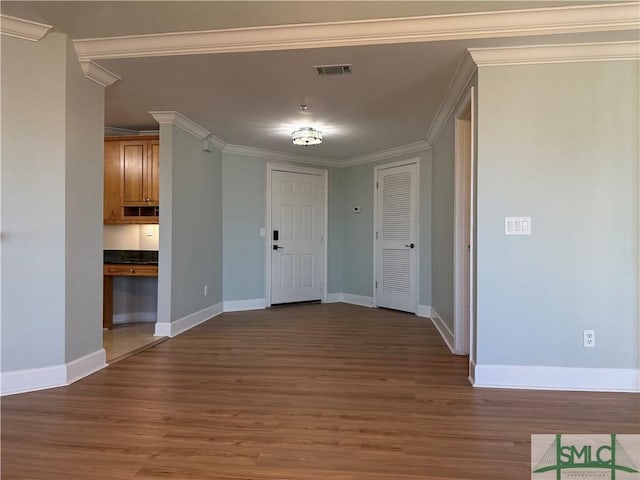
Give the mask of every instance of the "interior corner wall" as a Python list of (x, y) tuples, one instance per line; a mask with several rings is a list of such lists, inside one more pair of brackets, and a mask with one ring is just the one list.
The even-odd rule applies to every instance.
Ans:
[[(171, 323), (222, 302), (222, 177), (221, 152), (214, 149), (210, 152), (203, 151), (203, 141), (172, 124), (160, 124), (160, 156), (162, 166), (160, 170), (160, 230), (158, 301), (158, 322)], [(208, 294), (203, 293), (206, 285)]]
[[(479, 68), (477, 188), (477, 364), (596, 368), (639, 369), (638, 255), (639, 243), (639, 64), (636, 60), (486, 67)], [(531, 216), (532, 236), (504, 236), (505, 216)], [(583, 348), (583, 332), (586, 328), (596, 330), (596, 348)]]
[(38, 43), (3, 36), (1, 43), (2, 80), (1, 85), (2, 183), (1, 187), (2, 277), (1, 367), (3, 372), (40, 368), (65, 363), (65, 103), (66, 35), (49, 34)]
[[(101, 307), (102, 289), (102, 200), (101, 196), (102, 166), (103, 88), (86, 79), (80, 69), (72, 43), (65, 34), (50, 33), (37, 43), (3, 36), (1, 44), (2, 78), (2, 138), (1, 219), (2, 223), (1, 300), (2, 373), (40, 371), (56, 366), (58, 373), (64, 364), (102, 349)], [(43, 382), (61, 383), (65, 381), (63, 374), (55, 379), (41, 377)]]
[(103, 153), (104, 135), (104, 87), (86, 78), (80, 67), (72, 41), (67, 38), (66, 67), (66, 157), (65, 180), (65, 249), (66, 363), (102, 349), (102, 273), (103, 257), (102, 253), (103, 233), (102, 217), (104, 157)]
[(342, 175), (342, 169), (336, 168), (329, 168), (328, 189), (328, 219), (327, 252), (328, 259), (327, 270), (327, 294), (343, 292), (343, 278), (344, 274), (343, 263), (344, 262), (342, 237), (343, 233), (345, 213), (344, 208), (344, 179)]
[(432, 274), (433, 278), (432, 307), (442, 321), (454, 332), (454, 212), (455, 182), (455, 115), (451, 115), (438, 137), (432, 148), (432, 168), (433, 172), (432, 193), (432, 228), (431, 232), (433, 265)]
[[(432, 147), (432, 217), (431, 221), (432, 261), (432, 308), (451, 331), (455, 332), (454, 317), (454, 281), (455, 207), (455, 112), (460, 106), (461, 99), (442, 129)], [(477, 74), (473, 75), (467, 88), (477, 87)]]
[[(344, 168), (339, 170), (342, 188), (341, 207), (337, 209), (342, 219), (342, 289), (344, 293), (368, 297), (373, 297), (374, 211), (374, 170), (376, 166), (419, 157), (420, 168), (419, 207), (420, 214), (419, 249), (419, 285), (418, 300), (420, 305), (431, 305), (431, 223), (431, 161), (431, 151), (427, 149), (418, 153), (401, 155), (383, 161)], [(353, 213), (353, 206), (360, 206), (360, 213)]]
[(339, 218), (333, 215), (338, 200), (337, 189), (338, 183), (336, 169), (310, 165), (303, 165), (290, 162), (276, 161), (241, 154), (223, 153), (222, 167), (223, 185), (223, 247), (224, 251), (223, 266), (224, 302), (245, 300), (266, 301), (265, 270), (266, 266), (265, 251), (265, 243), (270, 237), (260, 237), (260, 229), (266, 226), (266, 183), (267, 163), (287, 164), (328, 170), (329, 201), (327, 246), (328, 250), (327, 292), (331, 293), (338, 291), (340, 278), (339, 272), (341, 268), (339, 258), (333, 256), (340, 251), (340, 244), (337, 239), (340, 231)]

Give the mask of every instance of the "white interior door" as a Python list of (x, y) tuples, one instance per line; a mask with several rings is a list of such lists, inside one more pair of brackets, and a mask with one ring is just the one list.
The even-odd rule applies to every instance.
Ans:
[(411, 164), (381, 169), (377, 170), (376, 210), (376, 238), (376, 306), (385, 307), (415, 313), (417, 306), (417, 213), (418, 209), (417, 194), (417, 164)]
[(323, 233), (324, 220), (323, 215), (324, 177), (320, 175), (273, 170), (271, 174), (271, 304), (275, 304), (318, 300), (322, 300), (323, 260)]

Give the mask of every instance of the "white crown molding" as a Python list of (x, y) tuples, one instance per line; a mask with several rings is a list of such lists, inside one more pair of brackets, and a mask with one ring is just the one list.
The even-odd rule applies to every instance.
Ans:
[(640, 25), (638, 2), (630, 3), (604, 4), (489, 12), (479, 12), (428, 16), (258, 27), (126, 36), (119, 37), (79, 39), (74, 41), (80, 60), (115, 58), (123, 58), (258, 51), (382, 44), (435, 41), (476, 38), (514, 37), (536, 35), (637, 29)]
[(351, 158), (346, 161), (339, 164), (338, 167), (348, 167), (386, 160), (403, 155), (411, 154), (431, 148), (431, 145), (425, 141), (419, 141), (417, 142), (371, 153)]
[(87, 78), (95, 82), (104, 87), (108, 87), (117, 81), (122, 79), (121, 77), (92, 61), (82, 60), (80, 63), (81, 68)]
[(151, 114), (156, 121), (160, 124), (173, 124), (194, 136), (200, 140), (203, 140), (211, 135), (211, 132), (202, 127), (185, 116), (176, 111), (150, 111), (149, 114)]
[(272, 160), (308, 164), (319, 166), (334, 167), (341, 167), (342, 163), (323, 157), (304, 156), (288, 153), (269, 150), (265, 149), (239, 145), (228, 144), (223, 148), (223, 153), (234, 154), (260, 158), (268, 160)]
[(35, 42), (41, 40), (52, 27), (52, 26), (2, 14), (0, 17), (0, 34), (8, 36)]
[(145, 130), (141, 131), (123, 128), (117, 127), (105, 126), (104, 131), (104, 136), (140, 136), (159, 135), (159, 130)]
[(473, 48), (468, 50), (474, 61), (479, 66), (515, 65), (526, 64), (557, 63), (595, 61), (624, 60), (633, 60), (640, 59), (640, 41), (630, 41), (628, 42), (614, 42), (571, 44), (543, 45), (496, 48)]
[(430, 145), (434, 145), (436, 141), (468, 86), (477, 68), (470, 54), (465, 53), (459, 64), (457, 69), (434, 118), (430, 126), (426, 136), (426, 140)]
[(208, 145), (212, 145), (220, 151), (221, 151), (226, 147), (227, 143), (212, 133), (210, 133), (204, 140)]
[(139, 135), (140, 131), (123, 128), (106, 126), (104, 128), (104, 136), (128, 136)]

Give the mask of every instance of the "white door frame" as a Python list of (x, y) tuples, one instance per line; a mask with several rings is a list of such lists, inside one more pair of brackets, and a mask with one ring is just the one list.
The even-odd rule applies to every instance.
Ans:
[(268, 162), (266, 165), (266, 214), (265, 257), (265, 304), (267, 307), (271, 306), (271, 273), (272, 263), (271, 259), (272, 251), (272, 241), (271, 194), (272, 186), (271, 177), (273, 171), (282, 171), (286, 172), (319, 175), (323, 177), (323, 224), (322, 243), (323, 247), (322, 252), (323, 258), (321, 264), (323, 269), (322, 278), (322, 294), (321, 301), (325, 304), (327, 297), (327, 242), (328, 220), (328, 170), (284, 164), (280, 164)]
[(416, 280), (415, 311), (417, 316), (419, 302), (420, 290), (420, 188), (420, 157), (415, 157), (409, 159), (376, 166), (374, 167), (373, 190), (373, 281), (372, 285), (373, 289), (373, 306), (377, 308), (377, 289), (375, 283), (377, 279), (377, 244), (376, 233), (378, 230), (378, 201), (378, 192), (376, 186), (379, 171), (395, 167), (413, 164), (416, 164), (416, 182), (417, 192), (415, 220), (416, 234), (415, 244), (416, 254)]
[[(472, 342), (474, 323), (474, 292), (475, 278), (474, 263), (475, 253), (474, 236), (475, 226), (474, 222), (475, 166), (475, 110), (475, 91), (473, 85), (464, 96), (460, 105), (455, 114), (455, 184), (454, 207), (454, 353), (460, 355), (473, 354), (473, 347)], [(469, 221), (469, 285), (468, 298), (465, 299), (465, 261), (467, 245), (465, 241), (465, 220)], [(468, 109), (470, 113), (469, 133), (462, 131), (463, 116)], [(465, 300), (468, 300), (469, 310), (468, 322), (465, 318), (464, 309)], [(470, 145), (466, 146), (463, 139), (464, 134), (469, 135)], [(468, 188), (470, 203), (464, 202)], [(468, 171), (470, 180), (469, 185), (464, 181)], [(466, 152), (460, 148), (467, 148)]]

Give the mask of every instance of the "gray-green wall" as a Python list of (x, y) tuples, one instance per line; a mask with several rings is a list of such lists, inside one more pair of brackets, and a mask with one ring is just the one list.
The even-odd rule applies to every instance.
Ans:
[[(479, 68), (477, 210), (477, 364), (620, 368), (639, 368), (638, 272), (639, 162), (639, 65), (637, 61), (598, 62), (516, 66), (484, 67)], [(504, 236), (504, 216), (532, 216), (532, 236)], [(583, 348), (583, 329), (596, 330), (596, 348)]]
[[(370, 297), (373, 295), (373, 213), (374, 187), (373, 182), (374, 166), (412, 158), (420, 158), (420, 285), (419, 304), (430, 305), (431, 297), (431, 241), (429, 230), (431, 213), (430, 198), (431, 168), (431, 155), (429, 149), (415, 154), (400, 156), (381, 162), (346, 168), (324, 168), (328, 170), (328, 219), (327, 248), (328, 252), (327, 293), (345, 293)], [(244, 155), (223, 153), (223, 227), (224, 245), (223, 269), (224, 301), (265, 299), (265, 238), (259, 237), (259, 229), (265, 226), (266, 172), (268, 160)], [(361, 206), (361, 213), (355, 215), (351, 208), (356, 205)]]
[[(350, 167), (338, 170), (342, 191), (338, 208), (340, 216), (342, 249), (342, 292), (349, 294), (373, 297), (373, 274), (374, 178), (374, 170), (376, 166), (414, 158), (419, 159), (420, 172), (419, 191), (419, 283), (418, 301), (420, 305), (431, 305), (431, 210), (431, 191), (432, 173), (431, 150), (427, 149), (413, 154), (401, 155), (383, 161)], [(361, 213), (353, 213), (353, 206), (361, 206)]]
[[(160, 225), (158, 297), (158, 322), (172, 322), (222, 302), (222, 176), (221, 153), (215, 149), (210, 152), (203, 151), (203, 141), (173, 124), (160, 124)], [(208, 291), (206, 297), (203, 290), (206, 284)]]
[[(266, 225), (266, 176), (268, 160), (246, 155), (223, 153), (223, 242), (224, 247), (223, 269), (224, 301), (264, 299), (266, 290), (265, 283), (265, 243), (269, 238), (269, 231), (265, 237), (259, 237), (259, 230)], [(340, 200), (339, 183), (339, 170), (325, 167), (313, 167), (328, 170), (328, 187), (329, 191), (327, 244), (328, 254), (327, 277), (327, 292), (339, 292), (341, 278), (340, 243), (339, 239), (340, 231), (339, 217), (335, 215)], [(291, 165), (310, 166), (291, 163)], [(273, 162), (279, 164), (284, 162)]]
[(85, 78), (79, 67), (72, 44), (64, 34), (52, 33), (37, 43), (2, 36), (2, 133), (1, 222), (2, 240), (1, 261), (1, 304), (2, 372), (8, 372), (61, 365), (101, 349), (102, 218), (102, 176), (103, 88)]

